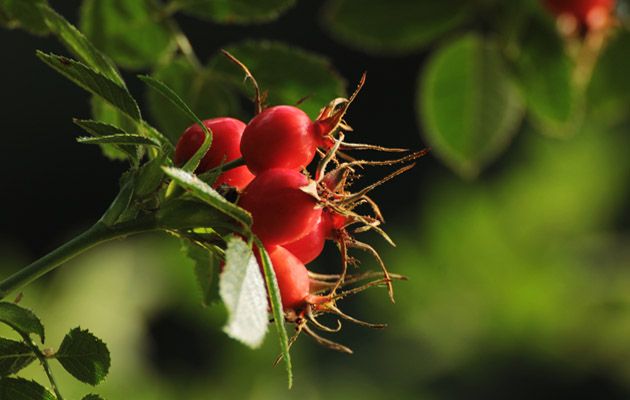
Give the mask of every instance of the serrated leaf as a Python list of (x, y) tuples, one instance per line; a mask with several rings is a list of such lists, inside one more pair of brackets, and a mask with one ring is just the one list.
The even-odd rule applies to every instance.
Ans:
[(170, 167), (163, 167), (164, 172), (185, 189), (190, 191), (194, 196), (223, 213), (230, 216), (243, 224), (250, 227), (252, 223), (252, 217), (248, 212), (232, 203), (228, 201), (207, 184), (194, 175), (181, 169)]
[[(345, 96), (345, 81), (335, 70), (329, 60), (319, 55), (297, 48), (276, 42), (262, 41), (248, 41), (225, 48), (247, 66), (260, 85), (262, 90), (268, 92), (268, 101), (269, 105), (284, 104), (294, 104), (308, 97), (299, 107), (313, 118), (317, 117), (321, 108), (327, 104), (333, 99)], [(244, 73), (222, 54), (218, 54), (212, 59), (210, 64), (215, 70), (228, 77), (241, 90), (248, 96), (253, 93), (250, 86), (243, 83)]]
[(242, 239), (232, 236), (227, 241), (226, 257), (224, 269), (220, 276), (219, 287), (220, 295), (228, 311), (228, 320), (223, 329), (229, 336), (253, 348), (257, 348), (262, 344), (269, 322), (267, 308), (267, 296), (264, 281), (252, 250)]
[(49, 32), (46, 24), (45, 19), (40, 10), (39, 5), (43, 5), (47, 4), (47, 0), (0, 0), (0, 12), (5, 25), (11, 28), (21, 28), (35, 35), (44, 35)]
[(165, 23), (158, 20), (157, 13), (153, 6), (152, 0), (85, 0), (82, 4), (80, 12), (80, 23), (81, 29), (94, 45), (113, 58), (117, 63), (126, 68), (137, 69), (149, 67), (159, 62), (166, 54), (175, 50), (174, 41)]
[(91, 385), (95, 385), (102, 381), (107, 375), (110, 367), (110, 356), (106, 344), (87, 330), (82, 330), (78, 327), (71, 330), (64, 338), (55, 356), (56, 358), (67, 371), (77, 379), (83, 382)]
[(507, 146), (516, 132), (522, 117), (522, 107), (520, 98), (504, 69), (498, 49), (492, 42), (472, 34), (453, 41), (442, 48), (430, 59), (421, 77), (417, 94), (418, 113), (425, 137), (437, 155), (448, 165), (462, 176), (470, 178), (475, 177), (484, 166), (500, 154)]
[(284, 318), (284, 314), (280, 292), (274, 270), (269, 256), (261, 241), (256, 239), (256, 245), (262, 265), (267, 291), (269, 295), (269, 301), (271, 305), (272, 313), (280, 344), (281, 354), (285, 364), (288, 378), (288, 387), (291, 388), (293, 381), (292, 364), (289, 350), (289, 341), (285, 326)]
[(209, 129), (180, 97), (169, 87), (158, 79), (146, 75), (144, 76), (139, 76), (140, 79), (167, 99), (177, 108), (193, 122), (197, 123), (201, 128), (205, 134), (205, 138), (201, 145), (196, 151), (194, 155), (186, 162), (182, 168), (185, 171), (194, 171), (198, 166), (200, 161), (206, 154), (212, 143), (212, 133)]
[(195, 262), (194, 270), (197, 281), (201, 290), (203, 304), (207, 306), (219, 300), (219, 289), (218, 282), (220, 261), (216, 255), (208, 249), (192, 242), (184, 238), (182, 241), (182, 248), (187, 257), (191, 259)]
[(179, 7), (187, 14), (200, 18), (220, 23), (229, 24), (242, 24), (259, 23), (271, 21), (277, 18), (284, 12), (290, 8), (295, 4), (295, 0), (243, 0), (235, 1), (213, 0), (182, 0)]
[(28, 365), (37, 358), (36, 357), (31, 348), (22, 342), (15, 341), (3, 338), (0, 338), (0, 376), (10, 375), (16, 373)]
[(5, 400), (56, 400), (56, 397), (47, 389), (34, 381), (21, 378), (12, 378), (7, 377), (0, 379), (0, 399)]
[[(74, 119), (74, 123), (81, 127), (87, 132), (97, 137), (104, 137), (114, 135), (124, 134), (124, 131), (116, 126), (103, 122), (91, 120), (86, 120)], [(123, 159), (137, 159), (137, 150), (135, 146), (100, 143), (103, 152), (108, 158), (125, 160)]]
[(103, 54), (92, 45), (81, 32), (64, 18), (49, 7), (44, 5), (40, 7), (40, 11), (45, 17), (47, 25), (51, 32), (55, 34), (66, 48), (82, 62), (94, 70), (101, 73), (124, 88), (125, 84), (117, 68), (108, 57)]
[(376, 54), (401, 54), (421, 49), (463, 23), (470, 14), (470, 2), (465, 0), (417, 1), (401, 0), (330, 0), (324, 11), (323, 26), (331, 32), (334, 37), (356, 48)]
[[(193, 67), (184, 57), (178, 57), (170, 63), (160, 66), (153, 72), (153, 76), (163, 82), (176, 92), (185, 103), (189, 105), (192, 111), (203, 119), (228, 115), (235, 116), (240, 113), (240, 100), (237, 91), (228, 83), (211, 71), (207, 69), (200, 70)], [(159, 127), (164, 131), (174, 144), (182, 133), (191, 123), (190, 118), (185, 115), (172, 112), (172, 103), (158, 92), (150, 90), (147, 94), (147, 102), (149, 111)]]
[(47, 54), (37, 50), (37, 56), (48, 65), (87, 91), (101, 97), (108, 102), (133, 119), (139, 121), (141, 118), (139, 107), (133, 98), (127, 90), (105, 76), (91, 69), (85, 65), (75, 60), (53, 54)]
[[(97, 96), (92, 96), (91, 101), (91, 105), (92, 117), (99, 122), (106, 123), (119, 128), (121, 132), (130, 131), (134, 131), (135, 123), (126, 115), (121, 112), (116, 108)], [(104, 155), (109, 158), (115, 160), (124, 160), (128, 158), (129, 154), (118, 147), (113, 145), (100, 145), (101, 149)]]
[(84, 400), (104, 400), (101, 396), (94, 394), (88, 394), (81, 399)]
[(18, 332), (25, 335), (35, 334), (39, 336), (42, 343), (45, 341), (44, 327), (39, 319), (32, 311), (9, 302), (0, 302), (0, 321), (8, 325)]
[(569, 136), (575, 132), (579, 126), (582, 112), (578, 112), (579, 107), (577, 90), (573, 83), (573, 65), (553, 24), (541, 18), (531, 20), (521, 43), (520, 51), (516, 60), (516, 66), (519, 85), (527, 105), (528, 113), (541, 132), (553, 136)]
[(115, 134), (97, 137), (79, 137), (76, 139), (79, 143), (90, 144), (105, 144), (128, 145), (138, 145), (155, 146), (159, 147), (161, 145), (152, 139), (140, 135), (134, 134), (123, 133), (119, 134)]

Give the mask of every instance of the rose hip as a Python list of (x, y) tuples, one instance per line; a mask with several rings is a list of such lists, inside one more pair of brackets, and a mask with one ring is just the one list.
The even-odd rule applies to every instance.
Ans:
[[(206, 127), (212, 131), (213, 137), (212, 145), (200, 162), (195, 172), (199, 174), (218, 166), (223, 163), (237, 159), (241, 157), (240, 148), (241, 137), (246, 125), (237, 119), (224, 117), (220, 118), (208, 119), (203, 122)], [(201, 146), (205, 138), (205, 134), (197, 123), (187, 128), (178, 141), (175, 152), (174, 163), (180, 166), (190, 159)], [(241, 190), (253, 180), (254, 176), (245, 165), (223, 172), (212, 186), (217, 187), (224, 183)]]

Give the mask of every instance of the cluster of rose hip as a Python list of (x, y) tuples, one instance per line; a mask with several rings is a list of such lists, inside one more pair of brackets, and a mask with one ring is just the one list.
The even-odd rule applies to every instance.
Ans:
[(613, 22), (613, 11), (615, 7), (616, 0), (543, 0), (543, 4), (555, 15), (557, 16), (559, 24), (565, 33), (570, 34), (582, 31), (600, 31), (610, 26)]
[[(325, 332), (339, 331), (340, 323), (334, 328), (323, 325), (316, 318), (323, 313), (333, 313), (339, 317), (372, 327), (384, 327), (357, 320), (341, 312), (335, 302), (341, 298), (373, 286), (386, 285), (393, 301), (392, 280), (404, 278), (388, 272), (378, 254), (371, 246), (355, 239), (350, 233), (374, 230), (390, 241), (379, 225), (383, 220), (377, 205), (366, 194), (376, 186), (413, 167), (412, 161), (425, 152), (412, 153), (395, 160), (383, 161), (356, 160), (344, 152), (350, 150), (406, 151), (401, 149), (388, 149), (376, 146), (344, 142), (344, 133), (351, 129), (342, 119), (349, 105), (364, 82), (364, 76), (356, 92), (348, 99), (336, 99), (323, 108), (318, 118), (313, 122), (305, 112), (294, 106), (282, 105), (262, 109), (260, 97), (256, 97), (257, 115), (247, 124), (230, 117), (208, 119), (203, 122), (213, 135), (212, 145), (201, 161), (196, 172), (200, 174), (221, 165), (243, 159), (244, 165), (223, 172), (213, 184), (215, 188), (233, 187), (239, 192), (238, 205), (250, 212), (253, 219), (252, 232), (260, 239), (268, 253), (276, 276), (286, 320), (296, 324), (296, 338), (302, 330), (320, 343), (337, 350), (351, 352), (348, 348), (321, 337), (308, 326), (307, 321)], [(328, 275), (311, 273), (305, 266), (320, 255), (327, 239), (336, 242), (341, 254), (340, 274)], [(357, 179), (356, 171), (369, 165), (390, 165), (405, 164), (383, 179), (353, 193), (347, 190), (351, 181)], [(183, 133), (177, 144), (174, 161), (178, 165), (184, 164), (202, 145), (205, 135), (199, 125), (193, 125)], [(348, 264), (357, 264), (357, 260), (347, 255), (348, 248), (356, 248), (369, 252), (378, 262), (382, 271), (351, 275), (347, 273)], [(369, 215), (362, 215), (356, 210), (360, 207), (367, 208)]]

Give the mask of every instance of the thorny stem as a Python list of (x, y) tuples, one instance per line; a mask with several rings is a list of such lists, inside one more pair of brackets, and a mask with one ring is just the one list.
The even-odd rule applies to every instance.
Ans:
[(152, 230), (157, 228), (154, 219), (139, 219), (109, 227), (100, 221), (87, 230), (51, 252), (37, 260), (21, 270), (10, 276), (0, 282), (0, 299), (4, 298), (13, 291), (22, 287), (28, 284), (89, 249), (99, 244), (133, 234)]

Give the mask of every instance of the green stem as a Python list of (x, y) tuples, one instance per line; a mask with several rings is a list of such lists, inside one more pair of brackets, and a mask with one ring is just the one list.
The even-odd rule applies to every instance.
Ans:
[(63, 397), (59, 390), (59, 388), (53, 375), (47, 358), (33, 341), (30, 336), (25, 334), (21, 334), (22, 337), (25, 343), (29, 346), (40, 362), (47, 376), (53, 390), (58, 400), (63, 400)]
[(152, 230), (156, 228), (154, 220), (150, 219), (145, 220), (139, 219), (137, 220), (120, 224), (110, 227), (100, 222), (98, 222), (86, 231), (14, 274), (0, 282), (0, 299), (4, 298), (11, 292), (28, 284), (54, 269), (72, 258), (97, 245), (114, 239), (124, 237), (136, 233)]

